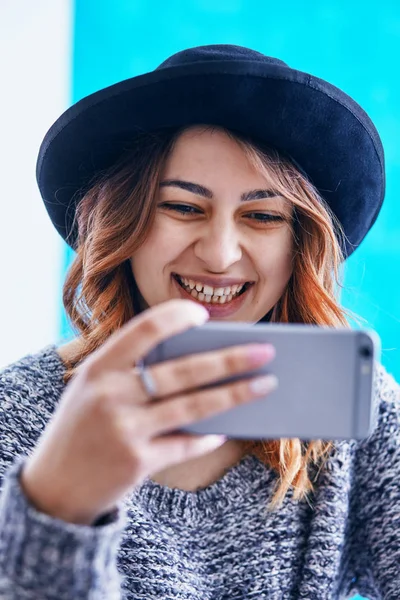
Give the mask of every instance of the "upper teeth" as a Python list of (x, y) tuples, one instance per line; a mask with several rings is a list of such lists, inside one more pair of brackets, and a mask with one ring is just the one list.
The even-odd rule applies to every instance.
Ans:
[(204, 295), (217, 296), (227, 296), (236, 294), (240, 292), (244, 285), (245, 284), (238, 284), (231, 286), (214, 288), (208, 285), (203, 284), (187, 278), (181, 277), (181, 280), (183, 284), (191, 289), (191, 290), (195, 288), (198, 292), (202, 292)]

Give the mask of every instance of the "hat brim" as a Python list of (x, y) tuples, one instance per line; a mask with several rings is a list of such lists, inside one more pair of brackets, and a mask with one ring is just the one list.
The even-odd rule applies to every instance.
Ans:
[(52, 126), (42, 142), (37, 163), (37, 182), (48, 213), (56, 229), (72, 248), (76, 242), (76, 231), (71, 229), (76, 204), (96, 174), (114, 163), (128, 140), (133, 141), (138, 132), (153, 131), (161, 128), (189, 126), (195, 124), (214, 124), (241, 132), (291, 156), (303, 169), (342, 224), (346, 237), (343, 251), (348, 257), (361, 242), (375, 221), (383, 202), (385, 186), (384, 155), (378, 132), (364, 110), (346, 94), (326, 81), (286, 67), (250, 61), (216, 61), (191, 64), (161, 69), (123, 81), (86, 97), (67, 110)]

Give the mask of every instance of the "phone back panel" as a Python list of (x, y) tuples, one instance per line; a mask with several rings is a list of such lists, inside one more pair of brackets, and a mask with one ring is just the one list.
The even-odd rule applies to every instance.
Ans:
[(276, 349), (276, 358), (269, 364), (251, 373), (273, 373), (278, 377), (279, 385), (275, 391), (266, 396), (182, 428), (182, 430), (202, 434), (216, 433), (244, 439), (295, 437), (303, 439), (359, 439), (367, 436), (372, 428), (373, 401), (372, 396), (374, 361), (380, 342), (373, 332), (300, 325), (225, 323), (210, 322), (203, 326), (190, 329), (163, 342), (148, 355), (144, 361), (146, 365), (187, 355), (247, 343), (272, 343)]

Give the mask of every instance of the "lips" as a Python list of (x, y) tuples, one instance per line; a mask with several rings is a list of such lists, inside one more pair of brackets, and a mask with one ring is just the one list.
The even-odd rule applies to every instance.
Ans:
[[(219, 318), (228, 317), (237, 311), (242, 305), (246, 299), (249, 291), (253, 286), (255, 282), (246, 282), (238, 294), (234, 296), (230, 295), (220, 297), (205, 295), (194, 288), (192, 289), (185, 287), (178, 274), (173, 274), (172, 278), (178, 290), (181, 297), (200, 303), (207, 309), (211, 317)], [(214, 284), (215, 286), (215, 280), (212, 280)]]

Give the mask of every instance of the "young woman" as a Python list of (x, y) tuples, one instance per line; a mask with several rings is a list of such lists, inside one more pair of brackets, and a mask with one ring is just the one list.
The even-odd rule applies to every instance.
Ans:
[(190, 49), (173, 56), (153, 72), (120, 83), (83, 99), (60, 117), (45, 137), (38, 159), (38, 183), (52, 223), (77, 254), (64, 284), (64, 305), (78, 335), (62, 348), (52, 345), (3, 369), (0, 380), (2, 493), (0, 507), (0, 596), (7, 599), (248, 599), (344, 599), (358, 592), (370, 598), (397, 599), (400, 586), (400, 428), (398, 386), (379, 364), (376, 368), (375, 391), (378, 412), (374, 431), (366, 440), (239, 440), (171, 433), (183, 426), (271, 392), (278, 383), (269, 376), (201, 390), (200, 386), (272, 361), (275, 349), (268, 345), (248, 345), (192, 356), (144, 369), (140, 361), (159, 341), (207, 320), (295, 322), (334, 326), (347, 325), (346, 316), (336, 297), (340, 265), (362, 241), (378, 215), (384, 196), (383, 152), (377, 131), (361, 107), (334, 86), (254, 51), (234, 46), (210, 46)]

